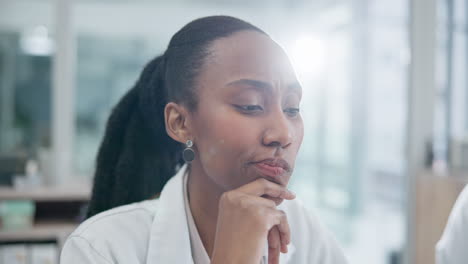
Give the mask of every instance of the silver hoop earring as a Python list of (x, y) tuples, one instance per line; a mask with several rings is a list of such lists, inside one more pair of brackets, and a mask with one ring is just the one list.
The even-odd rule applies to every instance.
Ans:
[(193, 146), (193, 142), (191, 140), (187, 140), (185, 144), (186, 146), (186, 147), (183, 151), (182, 155), (185, 162), (189, 164), (193, 161), (195, 157), (195, 153), (192, 147)]

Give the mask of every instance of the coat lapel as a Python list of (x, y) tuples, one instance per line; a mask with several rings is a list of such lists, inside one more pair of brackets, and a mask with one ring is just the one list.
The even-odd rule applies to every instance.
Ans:
[(158, 203), (151, 229), (150, 234), (147, 258), (146, 264), (155, 263), (193, 263), (190, 242), (190, 238), (187, 223), (187, 218), (185, 213), (183, 195), (183, 175), (187, 169), (185, 164), (174, 177), (170, 179), (163, 189), (160, 197)]

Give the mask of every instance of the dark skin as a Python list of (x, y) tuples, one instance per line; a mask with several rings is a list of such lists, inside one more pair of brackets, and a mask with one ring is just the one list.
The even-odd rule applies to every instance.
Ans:
[[(172, 102), (166, 105), (165, 113), (167, 133), (175, 140), (184, 143), (189, 139), (193, 141), (196, 158), (192, 163), (189, 175), (188, 187), (190, 206), (198, 231), (212, 263), (227, 263), (227, 259), (235, 263), (259, 263), (267, 238), (269, 246), (269, 263), (278, 263), (280, 251), (286, 252), (290, 237), (289, 227), (286, 215), (275, 207), (285, 199), (294, 199), (295, 195), (288, 191), (287, 187), (303, 137), (303, 122), (298, 110), (302, 92), (292, 67), (284, 51), (266, 35), (251, 31), (242, 31), (213, 42), (210, 48), (211, 53), (207, 58), (196, 81), (198, 104), (196, 111), (190, 111), (183, 105)], [(256, 164), (264, 159), (282, 160), (285, 168), (283, 172), (273, 177), (258, 168)]]

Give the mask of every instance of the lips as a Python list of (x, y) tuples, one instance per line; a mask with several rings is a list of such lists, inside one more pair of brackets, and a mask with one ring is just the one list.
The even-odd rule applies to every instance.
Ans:
[(272, 177), (276, 177), (284, 173), (285, 172), (284, 168), (277, 166), (273, 166), (263, 162), (262, 162), (254, 164), (256, 167), (265, 174)]
[(284, 179), (282, 179), (286, 174), (290, 172), (291, 169), (289, 165), (285, 160), (281, 159), (266, 159), (258, 162), (254, 162), (253, 165), (254, 167), (260, 174), (273, 181), (280, 184), (284, 182)]
[(278, 158), (274, 159), (275, 158), (268, 158), (270, 159), (266, 159), (253, 163), (259, 164), (263, 164), (272, 167), (278, 168), (282, 168), (284, 171), (289, 172), (291, 169), (289, 164), (283, 159)]

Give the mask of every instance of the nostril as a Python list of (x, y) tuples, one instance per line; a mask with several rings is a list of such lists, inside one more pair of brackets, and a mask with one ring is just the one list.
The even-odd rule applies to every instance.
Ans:
[(268, 129), (266, 130), (263, 135), (262, 142), (264, 146), (271, 147), (280, 148), (285, 148), (291, 144), (292, 140), (292, 136), (289, 130), (284, 129), (277, 127), (279, 128), (272, 129), (274, 128)]

